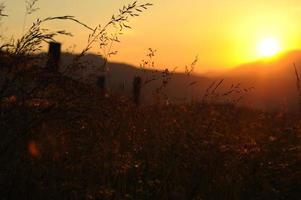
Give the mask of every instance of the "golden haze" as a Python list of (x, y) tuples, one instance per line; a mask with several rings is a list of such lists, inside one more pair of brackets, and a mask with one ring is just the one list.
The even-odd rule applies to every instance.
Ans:
[[(114, 48), (119, 49), (119, 54), (111, 59), (137, 65), (143, 59), (147, 48), (151, 47), (158, 50), (156, 61), (161, 68), (168, 67), (172, 68), (176, 66), (181, 67), (193, 61), (195, 55), (199, 54), (199, 68), (204, 69), (223, 68), (235, 66), (261, 58), (257, 48), (259, 43), (265, 38), (277, 38), (280, 44), (282, 52), (299, 49), (301, 45), (301, 1), (291, 0), (255, 0), (251, 1), (231, 0), (223, 1), (191, 0), (185, 3), (180, 0), (167, 1), (159, 0), (149, 0), (155, 6), (131, 23), (134, 29), (127, 32), (122, 38), (122, 43)], [(39, 2), (40, 9), (35, 15), (27, 19), (27, 26), (31, 25), (30, 20), (38, 16), (42, 17), (60, 15), (74, 15), (91, 26), (104, 22), (125, 3), (133, 2), (129, 0), (121, 1), (102, 0), (104, 1), (88, 0), (84, 2), (69, 0), (53, 0), (52, 2), (44, 1)], [(7, 32), (16, 36), (23, 31), (18, 27), (22, 27), (24, 6), (23, 1), (7, 1), (7, 13), (11, 16), (16, 16), (3, 24), (2, 32)], [(69, 25), (63, 24), (49, 24), (50, 28), (60, 29), (65, 28), (73, 32), (76, 36), (72, 38), (60, 38), (65, 48), (75, 44), (77, 52), (85, 44), (88, 32), (83, 32), (81, 28), (75, 25)]]

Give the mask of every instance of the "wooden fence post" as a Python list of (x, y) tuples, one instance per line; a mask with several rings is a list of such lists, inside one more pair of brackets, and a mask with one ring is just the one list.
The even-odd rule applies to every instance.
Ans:
[(59, 64), (61, 56), (61, 44), (59, 43), (54, 42), (50, 42), (49, 44), (48, 57), (47, 66), (46, 66), (50, 71), (57, 72), (59, 71)]
[(100, 76), (99, 76), (97, 80), (97, 85), (98, 87), (101, 91), (102, 96), (105, 96), (106, 90), (106, 79), (104, 75)]
[(137, 76), (136, 76), (133, 81), (133, 100), (136, 105), (139, 105), (140, 103), (140, 99), (141, 87), (142, 81), (141, 77)]

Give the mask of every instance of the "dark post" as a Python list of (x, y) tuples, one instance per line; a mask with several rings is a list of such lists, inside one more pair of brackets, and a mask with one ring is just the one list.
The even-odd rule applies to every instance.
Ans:
[(140, 99), (141, 87), (142, 81), (141, 77), (137, 76), (134, 78), (133, 85), (133, 99), (135, 104), (138, 105), (140, 104)]
[(59, 43), (54, 42), (50, 42), (49, 45), (48, 55), (47, 68), (48, 69), (51, 71), (56, 72), (58, 72), (59, 68), (59, 64), (61, 56), (61, 44)]
[(101, 75), (103, 76), (99, 76), (97, 80), (97, 85), (100, 90), (101, 90), (101, 93), (104, 97), (105, 93), (105, 89), (106, 90), (105, 86), (106, 82), (105, 76)]

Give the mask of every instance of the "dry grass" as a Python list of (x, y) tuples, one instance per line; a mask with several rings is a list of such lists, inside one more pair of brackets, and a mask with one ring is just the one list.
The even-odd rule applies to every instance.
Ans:
[[(301, 183), (301, 126), (299, 117), (283, 112), (263, 112), (237, 107), (236, 101), (225, 104), (220, 104), (218, 100), (237, 91), (243, 92), (239, 85), (232, 85), (227, 92), (217, 92), (223, 81), (213, 83), (200, 103), (195, 102), (188, 105), (159, 104), (137, 107), (127, 98), (120, 96), (103, 97), (99, 91), (89, 86), (58, 73), (49, 73), (31, 59), (30, 53), (39, 50), (39, 46), (44, 40), (52, 40), (57, 32), (42, 32), (39, 25), (46, 20), (60, 20), (61, 17), (38, 20), (23, 37), (7, 46), (2, 45), (6, 51), (0, 54), (1, 69), (0, 90), (0, 193), (2, 199), (169, 199), (300, 199)], [(143, 4), (139, 7), (134, 3), (121, 9), (118, 15), (113, 16), (107, 26), (122, 21), (124, 16), (133, 15), (131, 8), (139, 12), (151, 4)], [(103, 28), (98, 26), (92, 32), (86, 49), (90, 49), (96, 38), (102, 37), (101, 41), (107, 41), (106, 47), (116, 40), (116, 36), (108, 39)], [(168, 84), (170, 73), (166, 70), (162, 75), (162, 86)], [(187, 69), (187, 74), (191, 74), (195, 66), (196, 60)], [(153, 65), (153, 50), (146, 65)], [(66, 16), (61, 19), (75, 21), (74, 17)], [(4, 13), (0, 5), (0, 14)]]
[[(44, 119), (31, 129), (24, 138), (13, 142), (10, 147), (1, 157), (2, 163), (1, 193), (3, 197), (19, 199), (20, 195), (33, 199), (195, 199), (299, 199), (301, 174), (300, 169), (300, 121), (289, 115), (261, 112), (220, 105), (190, 105), (150, 106), (137, 108), (129, 101), (114, 97), (107, 99), (84, 93), (76, 99), (58, 104), (53, 112), (47, 114)], [(38, 114), (38, 110), (27, 108), (28, 117)], [(67, 88), (75, 87), (78, 93), (79, 88), (66, 81)], [(6, 125), (6, 131), (12, 128)], [(53, 93), (59, 92), (58, 87)]]

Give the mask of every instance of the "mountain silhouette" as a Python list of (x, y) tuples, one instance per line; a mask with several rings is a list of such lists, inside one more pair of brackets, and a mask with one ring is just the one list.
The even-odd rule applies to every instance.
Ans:
[(252, 104), (256, 107), (265, 108), (278, 108), (281, 106), (294, 111), (297, 107), (298, 101), (298, 93), (296, 84), (297, 82), (294, 66), (295, 65), (299, 72), (301, 69), (301, 51), (293, 51), (283, 54), (282, 54), (273, 59), (267, 60), (263, 60), (255, 62), (242, 65), (235, 68), (223, 76), (228, 80), (236, 82), (240, 82), (243, 84), (250, 84), (255, 88), (252, 94), (248, 98), (248, 104)]
[[(301, 51), (295, 51), (280, 55), (276, 59), (263, 60), (245, 64), (238, 66), (231, 70), (215, 76), (195, 74), (189, 76), (183, 73), (171, 73), (168, 80), (168, 83), (162, 93), (168, 96), (171, 101), (179, 103), (193, 100), (195, 101), (200, 100), (212, 83), (224, 80), (222, 85), (216, 90), (221, 93), (229, 90), (230, 86), (239, 84), (243, 88), (254, 88), (251, 92), (244, 96), (241, 102), (242, 105), (260, 109), (277, 109), (281, 108), (293, 111), (297, 109), (298, 103), (298, 93), (296, 85), (296, 78), (294, 68), (294, 63), (301, 72)], [(107, 82), (107, 88), (112, 92), (124, 94), (130, 96), (132, 91), (132, 82), (135, 76), (141, 76), (144, 81), (155, 79), (149, 83), (144, 85), (142, 89), (142, 102), (152, 102), (157, 89), (162, 86), (163, 80), (163, 72), (152, 69), (142, 69), (125, 63), (109, 62), (108, 67), (109, 71), (106, 76)], [(97, 55), (89, 54), (84, 57), (84, 63), (87, 62), (87, 66), (79, 73), (86, 77), (90, 84), (96, 84), (97, 78), (101, 73), (100, 67), (104, 64), (104, 59)], [(62, 66), (69, 64), (75, 55), (65, 53), (62, 57)]]

